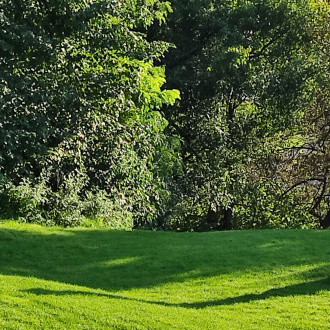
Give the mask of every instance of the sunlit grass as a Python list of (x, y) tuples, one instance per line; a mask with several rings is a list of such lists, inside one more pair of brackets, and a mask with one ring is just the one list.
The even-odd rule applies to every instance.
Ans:
[(74, 229), (50, 228), (4, 221), (0, 226), (0, 328), (9, 329), (161, 329), (329, 329), (330, 302), (330, 231), (287, 230), (239, 231), (225, 232), (191, 233), (155, 232), (143, 231), (123, 232), (104, 229), (95, 230), (78, 228)]

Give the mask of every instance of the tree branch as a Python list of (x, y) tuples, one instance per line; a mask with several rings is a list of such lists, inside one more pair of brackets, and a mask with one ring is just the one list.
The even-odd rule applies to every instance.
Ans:
[(289, 188), (281, 194), (281, 198), (282, 197), (297, 187), (301, 185), (306, 184), (312, 181), (318, 181), (322, 183), (322, 181), (325, 187), (326, 183), (326, 178), (322, 177), (324, 178), (313, 177), (305, 180), (298, 181), (298, 182), (294, 184)]
[(248, 57), (251, 58), (249, 59), (256, 58), (262, 56), (265, 50), (270, 46), (276, 42), (281, 36), (282, 35), (278, 35), (265, 44), (259, 51), (255, 52), (251, 51)]

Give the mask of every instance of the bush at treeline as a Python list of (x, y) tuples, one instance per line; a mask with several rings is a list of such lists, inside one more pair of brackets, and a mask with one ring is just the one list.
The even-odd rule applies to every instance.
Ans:
[(29, 0), (24, 1), (0, 0), (0, 146), (0, 216), (32, 222), (69, 226), (95, 224), (127, 229), (138, 227), (183, 230), (308, 227), (330, 227), (328, 174), (329, 148), (329, 44), (330, 36), (329, 3), (322, 0), (273, 1), (185, 0), (178, 1), (138, 0), (117, 1)]

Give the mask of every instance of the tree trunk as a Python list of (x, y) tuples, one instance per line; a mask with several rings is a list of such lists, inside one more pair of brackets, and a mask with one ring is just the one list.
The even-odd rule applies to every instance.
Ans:
[(229, 208), (225, 209), (222, 224), (222, 229), (225, 230), (231, 230), (232, 228), (232, 221), (233, 211), (231, 207), (227, 207)]
[(231, 230), (232, 228), (233, 208), (230, 206), (226, 209), (223, 212), (223, 216), (221, 219), (221, 213), (218, 209), (214, 210), (210, 204), (206, 218), (206, 222), (205, 222), (209, 229), (226, 230)]
[(207, 225), (218, 226), (218, 225), (220, 221), (220, 215), (218, 209), (214, 210), (210, 204), (206, 218), (206, 221)]
[(325, 228), (329, 228), (330, 226), (330, 208), (325, 216), (320, 222), (321, 227), (325, 229)]

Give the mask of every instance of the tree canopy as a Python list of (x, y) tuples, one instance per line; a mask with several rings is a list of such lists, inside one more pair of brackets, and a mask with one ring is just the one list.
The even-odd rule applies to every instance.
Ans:
[[(326, 9), (326, 2), (304, 1), (226, 1), (196, 0), (196, 1), (173, 1), (173, 14), (169, 16), (168, 25), (157, 28), (152, 32), (177, 45), (165, 56), (167, 87), (181, 89), (181, 102), (163, 109), (165, 117), (169, 120), (169, 134), (178, 134), (182, 139), (182, 157), (184, 164), (184, 173), (178, 180), (181, 195), (179, 203), (174, 207), (173, 218), (176, 228), (203, 227), (229, 229), (255, 226), (261, 227), (276, 223), (276, 225), (295, 226), (307, 221), (308, 213), (307, 208), (297, 208), (297, 199), (292, 195), (284, 194), (279, 182), (266, 174), (263, 168), (271, 165), (273, 148), (279, 147), (278, 136), (290, 134), (288, 145), (293, 146), (302, 127), (305, 113), (320, 87), (322, 72), (328, 72), (328, 63), (319, 57), (320, 40), (314, 32), (322, 26), (327, 31), (326, 20), (320, 19), (319, 13)], [(301, 136), (299, 143), (307, 137)]]
[[(53, 219), (58, 222), (74, 222), (76, 212), (78, 218), (86, 207), (79, 206), (89, 192), (100, 197), (103, 202), (110, 200), (130, 212), (134, 210), (134, 215), (145, 216), (154, 213), (157, 196), (162, 193), (163, 172), (158, 164), (163, 156), (160, 151), (171, 153), (170, 141), (162, 134), (167, 122), (157, 110), (164, 103), (172, 103), (179, 95), (178, 91), (160, 89), (165, 81), (164, 69), (154, 65), (168, 47), (167, 42), (148, 42), (143, 32), (154, 20), (163, 21), (170, 7), (167, 2), (151, 1), (145, 3), (138, 1), (117, 2), (101, 1), (25, 1), (21, 3), (9, 0), (1, 2), (1, 23), (3, 27), (0, 38), (2, 53), (0, 65), (2, 98), (1, 99), (0, 138), (2, 146), (0, 164), (4, 189), (10, 191), (8, 200), (13, 200), (21, 193), (14, 187), (31, 188), (42, 184), (50, 190), (43, 190), (43, 196), (37, 204), (48, 203), (40, 206), (48, 211), (44, 217)], [(30, 205), (34, 209), (39, 207)]]
[(149, 226), (181, 230), (198, 230), (244, 228), (326, 226), (325, 218), (329, 215), (328, 198), (327, 137), (329, 81), (328, 43), (329, 37), (329, 3), (321, 0), (273, 1), (185, 0), (168, 2), (155, 0), (95, 1), (47, 0), (17, 2), (12, 0), (0, 0), (0, 91), (0, 177), (1, 211), (5, 216), (22, 217), (26, 220), (71, 225), (94, 219), (115, 227)]

